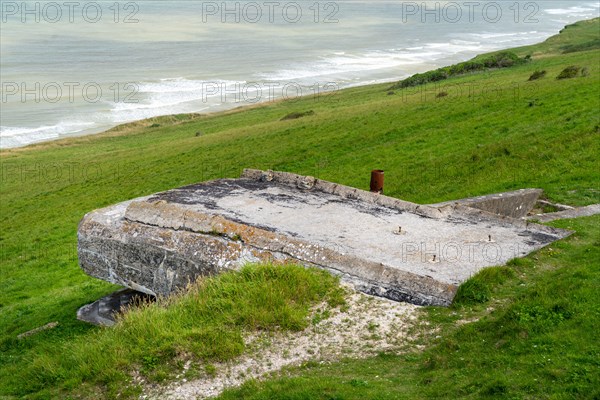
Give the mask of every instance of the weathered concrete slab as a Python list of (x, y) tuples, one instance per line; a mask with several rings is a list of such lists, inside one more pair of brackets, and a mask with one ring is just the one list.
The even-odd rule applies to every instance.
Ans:
[(458, 285), (483, 268), (503, 264), (513, 258), (523, 256), (556, 240), (568, 236), (570, 232), (493, 214), (459, 204), (451, 204), (440, 208), (420, 205), (312, 178), (286, 173), (246, 170), (241, 179), (224, 179), (176, 189), (95, 211), (85, 216), (78, 232), (80, 265), (89, 275), (153, 295), (167, 295), (199, 277), (237, 268), (248, 262), (269, 261), (295, 263), (326, 269), (367, 293), (417, 304), (450, 305)]
[(455, 204), (467, 206), (500, 215), (516, 218), (522, 218), (528, 215), (529, 211), (533, 209), (539, 198), (544, 192), (540, 189), (523, 189), (515, 191), (475, 197), (430, 205), (437, 208)]

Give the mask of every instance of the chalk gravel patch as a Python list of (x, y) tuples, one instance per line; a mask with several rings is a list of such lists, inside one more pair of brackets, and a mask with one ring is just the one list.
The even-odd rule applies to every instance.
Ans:
[[(338, 309), (329, 310), (330, 314), (328, 318), (310, 326), (303, 331), (253, 334), (245, 337), (247, 351), (243, 356), (226, 363), (215, 363), (216, 371), (214, 375), (188, 381), (181, 379), (166, 386), (144, 385), (144, 394), (139, 398), (146, 400), (169, 400), (202, 399), (218, 396), (223, 390), (239, 386), (248, 380), (265, 378), (287, 367), (298, 366), (307, 361), (330, 362), (343, 357), (362, 358), (374, 355), (382, 351), (399, 351), (412, 340), (408, 335), (408, 328), (416, 324), (419, 307), (411, 304), (394, 302), (386, 299), (368, 296), (361, 293), (350, 291), (347, 297), (347, 307), (343, 312)], [(313, 317), (327, 309), (326, 304), (322, 304), (313, 310)], [(188, 361), (183, 370), (191, 368), (192, 364)], [(205, 365), (199, 364), (195, 367), (203, 371)]]

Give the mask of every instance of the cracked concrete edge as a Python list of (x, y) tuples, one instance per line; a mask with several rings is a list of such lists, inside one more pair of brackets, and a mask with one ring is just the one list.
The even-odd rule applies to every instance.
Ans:
[[(339, 266), (325, 266), (283, 255), (263, 252), (264, 262), (271, 262), (284, 265), (290, 263), (322, 269), (339, 277), (341, 281), (352, 285), (358, 290), (368, 294), (375, 295), (397, 301), (404, 301), (418, 305), (440, 305), (445, 306), (450, 305), (458, 286), (448, 284), (442, 284), (428, 277), (420, 277), (416, 280), (401, 275), (411, 275), (402, 271), (396, 271), (380, 266), (384, 272), (379, 277), (371, 274), (367, 277), (360, 276), (335, 268)], [(160, 282), (160, 278), (153, 278), (148, 282), (139, 283), (117, 273), (111, 272), (112, 269), (98, 268), (89, 268), (92, 262), (95, 266), (116, 265), (117, 259), (105, 256), (102, 260), (95, 258), (90, 259), (90, 252), (85, 250), (80, 252), (81, 267), (88, 275), (119, 285), (129, 287), (141, 292), (153, 295), (166, 296), (178, 290), (183, 290), (187, 285), (178, 286), (174, 289), (173, 282)], [(236, 263), (238, 267), (248, 260), (241, 258), (237, 260), (229, 259), (229, 268), (216, 269), (209, 273), (197, 271), (196, 278), (216, 275), (224, 270), (234, 270)], [(167, 251), (152, 246), (147, 248), (147, 252), (167, 253), (174, 254), (177, 250)], [(400, 291), (398, 284), (399, 280), (405, 282)], [(409, 289), (405, 280), (409, 280), (411, 284)], [(105, 241), (105, 246), (110, 246), (109, 241)], [(120, 262), (127, 262), (122, 258)], [(192, 278), (188, 283), (192, 283)]]
[(563, 211), (572, 210), (578, 207), (575, 207), (571, 206), (562, 204), (540, 199), (538, 202), (539, 205), (542, 205), (554, 207), (558, 209), (558, 211)]
[[(231, 242), (221, 237), (210, 235), (201, 235), (185, 231), (179, 231), (131, 222), (123, 220), (115, 224), (107, 224), (103, 221), (98, 221), (93, 218), (101, 214), (91, 213), (86, 216), (78, 234), (78, 254), (80, 266), (86, 274), (122, 286), (126, 286), (135, 290), (155, 296), (166, 296), (180, 289), (184, 289), (195, 280), (202, 276), (212, 276), (227, 270), (233, 270), (242, 265), (236, 265), (235, 261), (241, 263), (262, 261), (278, 256), (273, 254), (258, 254), (245, 251), (239, 243)], [(151, 241), (147, 238), (158, 238), (162, 240)], [(228, 254), (230, 258), (223, 258), (222, 254)]]

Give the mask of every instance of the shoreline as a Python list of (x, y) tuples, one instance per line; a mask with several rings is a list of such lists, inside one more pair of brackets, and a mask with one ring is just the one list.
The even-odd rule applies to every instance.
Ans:
[[(131, 128), (136, 128), (141, 125), (154, 123), (166, 119), (173, 119), (184, 117), (181, 121), (173, 124), (175, 125), (199, 118), (209, 118), (241, 112), (259, 107), (264, 107), (286, 101), (295, 101), (315, 96), (314, 92), (291, 98), (275, 97), (267, 100), (250, 103), (246, 102), (242, 105), (237, 104), (245, 102), (227, 103), (224, 108), (208, 112), (198, 111), (183, 113), (176, 113), (159, 115), (148, 118), (140, 119), (113, 125), (107, 128), (100, 128), (80, 131), (66, 134), (61, 137), (37, 141), (22, 145), (0, 148), (0, 155), (19, 151), (35, 149), (41, 147), (49, 147), (65, 145), (70, 142), (78, 141), (84, 138), (97, 138), (126, 135)], [(415, 74), (411, 73), (401, 78), (385, 78), (374, 80), (367, 80), (356, 83), (350, 83), (327, 92), (319, 92), (317, 96), (329, 96), (344, 91), (360, 88), (365, 88), (395, 83), (408, 78)], [(427, 72), (477, 58), (483, 56), (504, 51), (518, 51), (544, 43), (560, 32), (555, 32), (542, 41), (523, 46), (502, 48), (487, 52), (480, 53), (468, 58), (461, 58), (451, 64), (438, 63), (435, 67), (417, 72), (418, 74)], [(573, 22), (562, 28), (581, 22), (594, 20), (595, 18)], [(424, 64), (435, 64), (435, 60)], [(338, 82), (329, 82), (336, 84)]]

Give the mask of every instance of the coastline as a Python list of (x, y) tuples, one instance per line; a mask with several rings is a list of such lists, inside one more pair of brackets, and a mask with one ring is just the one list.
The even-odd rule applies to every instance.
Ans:
[[(106, 78), (112, 82), (129, 80), (140, 87), (133, 105), (122, 99), (111, 103), (108, 97), (95, 105), (76, 97), (74, 104), (58, 103), (58, 108), (44, 100), (41, 107), (22, 101), (18, 104), (16, 95), (5, 104), (0, 151), (22, 148), (35, 144), (52, 142), (58, 140), (101, 135), (122, 125), (171, 115), (190, 114), (212, 115), (249, 106), (271, 104), (283, 98), (280, 88), (290, 83), (306, 89), (296, 95), (292, 90), (292, 100), (313, 95), (308, 88), (329, 81), (336, 85), (335, 91), (364, 86), (394, 82), (419, 73), (465, 61), (477, 56), (526, 45), (534, 45), (554, 35), (562, 25), (578, 20), (576, 7), (562, 10), (551, 10), (534, 26), (504, 24), (497, 26), (459, 26), (450, 28), (431, 26), (412, 26), (406, 33), (417, 32), (406, 37), (402, 29), (400, 42), (390, 46), (390, 40), (378, 41), (367, 51), (364, 44), (349, 48), (347, 42), (330, 41), (320, 51), (304, 57), (291, 57), (289, 61), (270, 63), (248, 71), (266, 71), (238, 74), (239, 68), (222, 69), (216, 74), (210, 72), (214, 67), (209, 68), (207, 73), (186, 73), (195, 62), (177, 64), (177, 69), (171, 68), (158, 74), (145, 73), (135, 76), (121, 73), (122, 65), (116, 64), (108, 70)], [(255, 85), (263, 86), (263, 94), (256, 103), (236, 94), (229, 98), (229, 86), (214, 96), (202, 85), (221, 82), (228, 84)], [(415, 42), (414, 37), (424, 29), (440, 32), (439, 38), (429, 35)], [(267, 58), (277, 55), (283, 60), (294, 53), (267, 53)], [(280, 85), (275, 93), (267, 95), (265, 88), (273, 84)], [(5, 79), (19, 81), (26, 77), (14, 72)], [(219, 55), (210, 62), (218, 64), (232, 57), (224, 53), (222, 61)], [(103, 47), (103, 52), (119, 52), (120, 47)], [(59, 81), (62, 76), (51, 73), (52, 79)], [(335, 30), (343, 29), (343, 26), (334, 26)], [(227, 41), (235, 40), (235, 36)], [(12, 59), (18, 63), (23, 61)]]
[[(0, 156), (18, 151), (32, 150), (51, 147), (59, 147), (81, 142), (88, 142), (95, 138), (101, 138), (126, 135), (138, 128), (155, 124), (167, 122), (171, 125), (176, 125), (201, 118), (212, 118), (242, 112), (256, 108), (265, 107), (287, 101), (294, 101), (314, 97), (315, 93), (309, 93), (291, 99), (287, 99), (282, 97), (259, 101), (255, 103), (247, 103), (243, 105), (236, 105), (239, 103), (228, 103), (223, 109), (207, 112), (193, 112), (177, 114), (167, 114), (126, 122), (97, 130), (76, 132), (61, 137), (38, 141), (20, 146), (16, 146), (0, 148)], [(340, 92), (362, 88), (367, 88), (379, 86), (383, 88), (391, 83), (397, 82), (412, 76), (411, 74), (399, 79), (391, 77), (374, 81), (365, 81), (347, 85), (328, 92), (319, 92), (318, 96), (330, 96)], [(503, 48), (494, 50), (489, 52), (479, 53), (469, 58), (459, 59), (459, 62), (469, 61), (480, 57), (505, 51), (512, 51), (522, 56), (531, 48), (545, 43), (560, 32), (556, 32), (542, 41), (524, 46)], [(432, 61), (431, 65), (436, 65), (433, 69), (420, 70), (416, 73), (423, 73), (455, 64), (436, 64)], [(582, 22), (596, 20), (597, 18), (578, 21), (564, 27)]]

